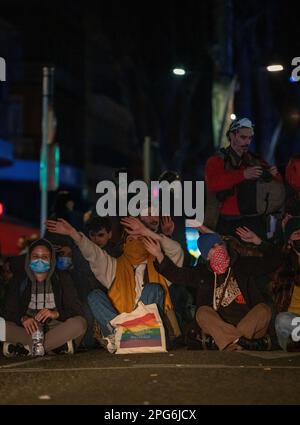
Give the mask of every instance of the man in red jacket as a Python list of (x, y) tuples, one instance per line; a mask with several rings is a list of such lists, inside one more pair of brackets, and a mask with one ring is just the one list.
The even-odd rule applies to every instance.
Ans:
[[(237, 186), (246, 181), (255, 180), (266, 177), (282, 180), (276, 166), (270, 166), (264, 161), (248, 151), (251, 142), (254, 134), (253, 125), (251, 121), (246, 118), (233, 120), (226, 135), (230, 143), (229, 147), (220, 151), (221, 152), (209, 158), (205, 167), (205, 179), (208, 193), (217, 198), (219, 216), (216, 229), (219, 234), (226, 235), (231, 235), (236, 236), (235, 231), (237, 227), (246, 226), (252, 230), (261, 237), (265, 237), (266, 232), (265, 215), (252, 215), (246, 216), (241, 214), (237, 196)], [(207, 220), (207, 209), (206, 211), (206, 224), (210, 227), (214, 227)], [(215, 217), (216, 211), (211, 215)]]

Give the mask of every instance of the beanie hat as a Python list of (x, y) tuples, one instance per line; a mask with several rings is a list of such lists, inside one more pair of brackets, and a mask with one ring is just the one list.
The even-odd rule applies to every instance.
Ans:
[(207, 234), (200, 235), (197, 242), (198, 247), (204, 259), (207, 260), (207, 257), (210, 250), (215, 244), (223, 244), (223, 241), (220, 236), (216, 233), (205, 233)]

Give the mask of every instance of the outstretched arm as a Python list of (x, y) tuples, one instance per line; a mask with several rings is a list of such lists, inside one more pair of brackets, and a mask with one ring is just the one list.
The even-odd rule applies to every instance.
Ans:
[(78, 244), (82, 238), (82, 234), (75, 229), (72, 225), (65, 220), (61, 218), (60, 217), (57, 221), (55, 220), (47, 220), (46, 223), (46, 227), (49, 232), (55, 233), (68, 236), (72, 238), (76, 244)]
[(116, 271), (116, 259), (112, 257), (86, 237), (86, 236), (74, 229), (69, 223), (62, 219), (58, 219), (57, 221), (49, 220), (46, 221), (46, 226), (49, 231), (69, 236), (75, 241), (85, 259), (89, 262), (91, 269), (97, 280), (101, 282), (106, 288), (110, 288), (111, 285), (115, 277)]
[(199, 285), (200, 281), (201, 270), (198, 268), (178, 267), (168, 256), (164, 254), (158, 241), (155, 241), (150, 238), (144, 238), (143, 240), (145, 247), (149, 253), (153, 255), (156, 259), (154, 265), (157, 271), (162, 275), (170, 282), (181, 285), (194, 287)]

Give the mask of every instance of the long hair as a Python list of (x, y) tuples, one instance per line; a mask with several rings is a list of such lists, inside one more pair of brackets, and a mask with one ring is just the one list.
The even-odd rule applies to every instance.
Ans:
[(276, 310), (279, 312), (287, 311), (290, 304), (291, 299), (293, 291), (294, 285), (300, 286), (300, 272), (298, 260), (298, 257), (294, 251), (289, 247), (285, 246), (283, 249), (283, 260), (280, 267), (273, 273), (272, 278), (272, 286), (271, 288), (274, 299)]

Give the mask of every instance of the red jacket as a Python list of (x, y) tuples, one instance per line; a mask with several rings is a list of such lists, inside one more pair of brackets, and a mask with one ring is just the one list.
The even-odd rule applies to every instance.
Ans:
[[(209, 158), (205, 166), (205, 180), (208, 190), (212, 192), (217, 192), (225, 190), (232, 189), (236, 185), (240, 183), (245, 179), (243, 172), (246, 167), (242, 166), (237, 170), (225, 170), (224, 165), (224, 159), (220, 156), (216, 155)], [(225, 215), (240, 215), (239, 207), (238, 206), (236, 197), (234, 194), (227, 197), (225, 201), (221, 204), (220, 209), (220, 214)]]
[[(225, 170), (223, 157), (219, 155), (215, 155), (209, 158), (205, 166), (205, 179), (206, 185), (208, 190), (212, 192), (217, 192), (225, 190), (232, 189), (236, 185), (240, 183), (245, 180), (244, 173), (245, 166), (241, 165), (239, 169), (231, 170)], [(229, 195), (221, 205), (220, 208), (220, 214), (225, 215), (239, 216), (240, 212), (237, 201), (236, 195), (235, 194)], [(277, 180), (282, 181), (282, 177), (278, 174), (278, 176), (274, 177)], [(267, 165), (267, 163), (262, 160), (262, 164)]]

